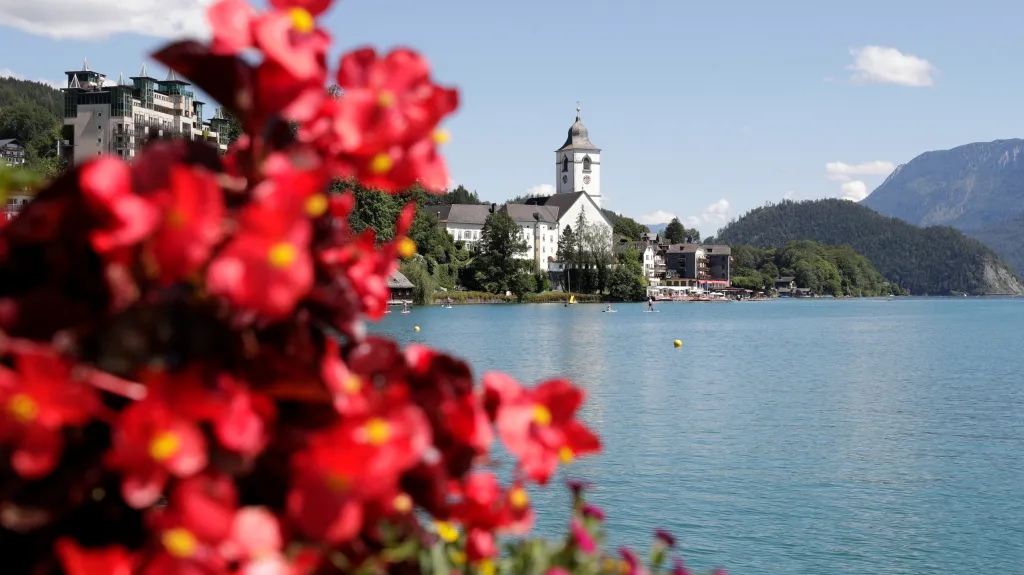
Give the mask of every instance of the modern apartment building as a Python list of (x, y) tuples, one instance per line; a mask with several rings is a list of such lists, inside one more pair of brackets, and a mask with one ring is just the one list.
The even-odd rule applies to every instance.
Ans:
[(225, 151), (227, 147), (226, 119), (215, 117), (204, 120), (204, 102), (197, 99), (189, 83), (178, 79), (173, 71), (168, 72), (165, 80), (159, 80), (149, 75), (144, 64), (138, 76), (131, 77), (129, 84), (121, 74), (116, 84), (109, 84), (105, 75), (91, 70), (88, 61), (84, 61), (81, 70), (66, 71), (67, 86), (64, 90), (64, 115), (63, 148), (67, 160), (76, 164), (103, 154), (115, 155), (130, 161), (148, 140), (167, 138), (186, 138), (196, 141), (206, 141)]

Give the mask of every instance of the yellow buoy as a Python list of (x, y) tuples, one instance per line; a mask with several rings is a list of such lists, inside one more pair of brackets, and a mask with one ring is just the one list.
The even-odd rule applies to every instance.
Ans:
[(674, 347), (679, 348), (683, 345), (681, 340), (677, 339), (675, 340), (674, 341)]
[(414, 329), (417, 333), (418, 332), (420, 331), (420, 327), (419, 326), (415, 326)]

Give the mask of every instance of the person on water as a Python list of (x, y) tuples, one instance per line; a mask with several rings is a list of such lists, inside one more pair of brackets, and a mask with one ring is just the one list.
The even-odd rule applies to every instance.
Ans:
[(646, 311), (654, 311), (654, 305), (653, 307), (654, 300), (653, 296), (649, 296), (648, 299), (648, 310)]
[(407, 301), (403, 301), (402, 308), (403, 313), (405, 313), (409, 311), (408, 303)]
[(607, 304), (606, 312), (611, 312), (613, 311), (612, 306), (610, 303), (608, 306)]

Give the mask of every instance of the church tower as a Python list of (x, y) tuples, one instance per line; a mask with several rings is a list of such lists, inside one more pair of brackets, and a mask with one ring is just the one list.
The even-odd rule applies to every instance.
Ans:
[(567, 138), (563, 146), (556, 151), (556, 187), (557, 193), (571, 193), (585, 191), (600, 208), (601, 204), (600, 167), (600, 150), (589, 139), (588, 131), (581, 122), (579, 104), (577, 104), (577, 110), (576, 120), (569, 129)]

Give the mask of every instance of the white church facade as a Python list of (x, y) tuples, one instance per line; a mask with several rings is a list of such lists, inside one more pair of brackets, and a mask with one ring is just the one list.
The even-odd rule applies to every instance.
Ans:
[(574, 229), (582, 213), (588, 225), (598, 228), (598, 237), (606, 238), (609, 253), (612, 248), (612, 225), (601, 209), (601, 150), (590, 141), (588, 131), (581, 121), (579, 105), (575, 122), (570, 126), (565, 142), (555, 153), (555, 195), (530, 198), (525, 204), (513, 204), (482, 206), (459, 205), (440, 206), (437, 215), (440, 228), (445, 229), (457, 241), (463, 241), (471, 247), (477, 244), (487, 215), (493, 211), (509, 215), (521, 227), (521, 236), (530, 249), (518, 257), (534, 261), (538, 272), (561, 270), (557, 256), (558, 238), (567, 225)]

